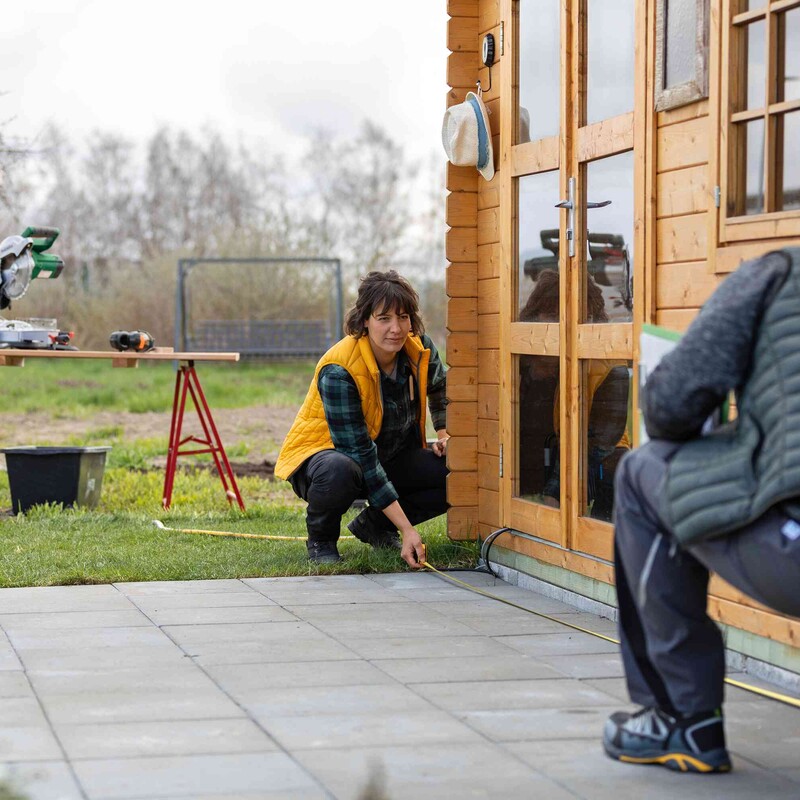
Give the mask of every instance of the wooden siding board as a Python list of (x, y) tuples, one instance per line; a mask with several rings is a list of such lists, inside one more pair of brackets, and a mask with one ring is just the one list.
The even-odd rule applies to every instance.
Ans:
[(707, 164), (663, 173), (657, 176), (656, 201), (656, 216), (660, 218), (698, 213), (707, 211), (710, 203), (708, 173)]
[(499, 498), (499, 492), (485, 489), (479, 488), (477, 493), (478, 497), (479, 521), (493, 530), (502, 527), (500, 523)]
[(477, 233), (475, 228), (456, 228), (451, 228), (446, 232), (445, 247), (445, 256), (448, 261), (455, 262), (472, 262), (477, 261), (478, 257), (477, 240)]
[(460, 366), (473, 367), (477, 366), (478, 336), (474, 333), (454, 333), (452, 332), (447, 335), (446, 343), (447, 363), (450, 366)]
[(447, 14), (452, 17), (478, 17), (479, 9), (479, 5), (478, 0), (447, 0)]
[(478, 349), (478, 380), (483, 384), (500, 384), (500, 359), (498, 350), (488, 349)]
[(447, 513), (447, 531), (449, 539), (465, 541), (473, 541), (477, 538), (478, 532), (478, 508), (476, 504), (472, 506), (465, 506), (451, 507)]
[(500, 438), (498, 421), (492, 420), (480, 419), (478, 423), (477, 445), (479, 453), (485, 453), (499, 456), (499, 448)]
[(478, 58), (477, 53), (471, 52), (456, 52), (449, 55), (447, 61), (447, 79), (448, 85), (454, 88), (459, 88), (467, 90), (471, 90), (475, 87), (478, 64)]
[(657, 249), (657, 260), (658, 264), (703, 260), (707, 258), (708, 252), (708, 229), (707, 218), (705, 214), (696, 214), (687, 216), (668, 218), (656, 221)]
[(455, 52), (478, 52), (478, 22), (477, 17), (454, 17), (448, 20), (447, 27), (447, 46), (450, 51)]
[(478, 202), (478, 195), (474, 192), (455, 192), (449, 194), (446, 199), (446, 224), (451, 227), (473, 227), (477, 224)]
[(474, 367), (449, 367), (447, 374), (447, 397), (449, 401), (478, 402), (478, 381), (479, 369)]
[(452, 471), (474, 471), (478, 469), (477, 437), (451, 437), (448, 443), (447, 456), (447, 466)]
[(457, 436), (474, 437), (478, 435), (478, 404), (474, 402), (450, 402), (447, 407), (447, 427), (448, 433), (452, 436)]
[(478, 335), (482, 348), (490, 348), (495, 349), (499, 348), (499, 314), (478, 314)]
[(478, 416), (482, 419), (486, 419), (499, 420), (499, 400), (500, 396), (499, 389), (499, 385), (493, 384), (479, 384), (478, 389)]
[(492, 278), (485, 280), (480, 280), (478, 283), (477, 309), (479, 314), (496, 314), (500, 312), (500, 278)]
[(664, 171), (683, 168), (707, 163), (709, 159), (710, 144), (709, 135), (709, 117), (701, 117), (657, 130), (657, 169), (659, 173)]
[(656, 271), (657, 305), (659, 309), (674, 309), (697, 308), (703, 304), (719, 284), (719, 278), (708, 271), (707, 262), (703, 261), (696, 262), (667, 264), (658, 266)]
[(451, 298), (447, 305), (447, 315), (446, 326), (449, 332), (471, 332), (478, 331), (477, 298), (471, 297), (460, 297), (458, 298)]
[(477, 263), (473, 262), (471, 263), (449, 263), (446, 268), (445, 279), (446, 277), (446, 293), (450, 298), (465, 297), (476, 297), (478, 292)]
[(477, 170), (471, 167), (456, 166), (448, 162), (446, 172), (446, 187), (449, 192), (477, 192), (478, 186), (477, 180), (478, 176)]
[(501, 248), (499, 243), (493, 243), (486, 245), (481, 245), (477, 247), (478, 268), (478, 279), (482, 280), (499, 277), (501, 268)]
[(475, 499), (478, 495), (477, 472), (473, 471), (471, 472), (450, 472), (447, 477), (447, 495), (449, 503), (454, 506), (467, 506), (475, 503)]

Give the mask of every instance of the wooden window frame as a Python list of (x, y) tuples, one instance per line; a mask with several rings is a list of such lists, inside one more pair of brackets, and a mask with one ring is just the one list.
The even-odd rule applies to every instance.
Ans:
[(667, 35), (666, 28), (668, 0), (657, 0), (656, 10), (655, 63), (655, 112), (670, 110), (707, 97), (708, 93), (709, 29), (709, 0), (696, 0), (695, 63), (695, 74), (693, 79), (673, 86), (666, 86), (666, 43)]
[[(719, 84), (719, 147), (718, 166), (720, 195), (718, 212), (719, 216), (718, 243), (722, 245), (756, 240), (777, 239), (800, 236), (800, 209), (775, 210), (778, 161), (781, 157), (777, 133), (779, 115), (800, 111), (800, 100), (777, 102), (778, 79), (777, 72), (778, 47), (774, 46), (777, 29), (777, 15), (800, 7), (800, 0), (765, 0), (764, 6), (758, 9), (736, 13), (737, 0), (722, 0)], [(766, 208), (762, 214), (729, 215), (729, 195), (740, 190), (741, 181), (733, 166), (737, 157), (735, 127), (757, 119), (764, 119), (764, 193)], [(741, 67), (737, 52), (736, 29), (760, 20), (765, 20), (766, 37), (765, 50), (768, 59), (765, 65), (765, 104), (763, 108), (734, 111), (734, 101), (740, 88), (738, 71)]]

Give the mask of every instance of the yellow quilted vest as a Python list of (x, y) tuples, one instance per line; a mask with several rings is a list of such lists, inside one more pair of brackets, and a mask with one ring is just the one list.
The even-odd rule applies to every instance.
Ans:
[[(275, 476), (285, 480), (309, 457), (320, 451), (334, 448), (325, 416), (322, 400), (318, 388), (318, 377), (322, 368), (329, 365), (337, 365), (346, 369), (355, 382), (360, 396), (362, 409), (370, 438), (374, 441), (380, 432), (383, 418), (383, 409), (380, 385), (380, 372), (367, 336), (357, 338), (346, 336), (325, 353), (318, 363), (306, 397), (283, 443), (275, 468)], [(419, 398), (421, 442), (425, 443), (427, 373), (430, 355), (430, 351), (424, 347), (419, 337), (409, 335), (404, 346), (418, 388)]]

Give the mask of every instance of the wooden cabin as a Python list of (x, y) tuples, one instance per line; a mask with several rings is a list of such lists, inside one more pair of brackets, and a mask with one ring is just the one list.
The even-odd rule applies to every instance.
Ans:
[[(492, 546), (491, 560), (585, 598), (614, 606), (611, 509), (614, 473), (619, 456), (638, 441), (639, 336), (646, 322), (684, 331), (717, 284), (743, 260), (788, 244), (800, 245), (800, 0), (448, 0), (448, 105), (461, 103), (479, 80), (490, 115), (496, 172), (488, 182), (474, 168), (447, 166), (446, 238), (448, 314), (449, 535), (454, 539), (474, 539), (508, 527)], [(729, 651), (800, 673), (800, 621), (774, 614), (714, 577), (710, 611), (723, 625)], [(493, 36), (494, 63), (486, 67), (485, 36)]]

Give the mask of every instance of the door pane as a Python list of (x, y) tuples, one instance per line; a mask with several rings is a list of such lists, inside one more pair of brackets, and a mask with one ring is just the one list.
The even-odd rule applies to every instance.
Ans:
[(634, 225), (633, 152), (629, 152), (590, 162), (586, 166), (587, 200), (591, 202), (611, 201), (609, 205), (599, 208), (588, 208), (586, 212), (587, 272), (586, 294), (583, 305), (582, 321), (587, 323), (628, 322), (632, 320), (633, 297), (633, 229)]
[(611, 360), (588, 360), (583, 362), (581, 395), (585, 406), (582, 450), (584, 461), (585, 489), (583, 501), (583, 515), (605, 521), (611, 521), (614, 495), (614, 477), (620, 459), (631, 447), (632, 438), (630, 405), (632, 372), (632, 362)]
[(586, 0), (587, 20), (586, 38), (588, 51), (586, 61), (587, 74), (586, 78), (587, 100), (586, 125), (634, 110), (634, 13), (635, 3), (631, 0)]
[[(518, 179), (518, 307), (520, 321), (557, 322), (559, 318), (558, 305), (559, 210), (554, 206), (559, 202), (559, 171), (552, 171), (525, 176)], [(545, 272), (544, 283), (539, 280)], [(538, 293), (533, 293), (539, 283)], [(552, 281), (554, 271), (557, 280)]]
[(761, 118), (747, 122), (732, 125), (733, 145), (731, 152), (731, 177), (728, 207), (728, 215), (738, 216), (764, 213), (765, 206), (764, 193), (764, 119)]
[(777, 210), (791, 210), (800, 209), (800, 111), (778, 116), (778, 158), (777, 171), (780, 187)]
[(560, 59), (561, 51), (560, 28), (560, 3), (556, 0), (521, 0), (519, 7), (519, 119), (517, 144), (559, 134), (560, 84)]
[(779, 52), (781, 56), (778, 66), (778, 102), (800, 99), (800, 6), (777, 16), (778, 26)]
[(517, 358), (518, 378), (517, 453), (517, 469), (514, 474), (514, 495), (526, 500), (556, 506), (560, 504), (560, 483), (558, 449), (558, 434), (559, 422), (558, 399), (559, 361), (558, 357), (521, 355)]
[(756, 109), (765, 107), (765, 56), (766, 34), (766, 22), (762, 19), (744, 27), (740, 35), (745, 38), (745, 48), (743, 54), (747, 56), (742, 59), (742, 66), (746, 68), (746, 104), (736, 103), (735, 110)]
[(665, 45), (666, 57), (666, 86), (671, 87), (696, 79), (695, 57), (697, 46), (697, 0), (670, 0), (665, 4), (666, 24), (666, 41)]

